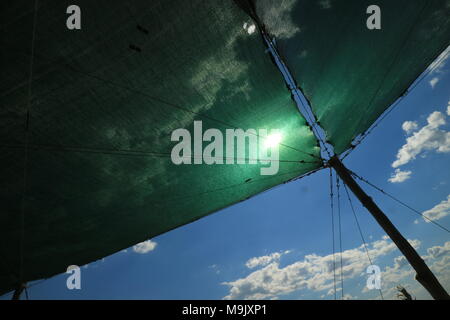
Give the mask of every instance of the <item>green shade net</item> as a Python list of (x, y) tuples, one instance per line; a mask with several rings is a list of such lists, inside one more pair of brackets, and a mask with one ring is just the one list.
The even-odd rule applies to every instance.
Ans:
[[(30, 68), (33, 32), (34, 1), (1, 1), (0, 154), (0, 294), (16, 288), (18, 283), (51, 276), (64, 271), (70, 264), (83, 265), (192, 221), (320, 167), (318, 143), (291, 98), (280, 73), (270, 59), (258, 30), (254, 31), (252, 19), (232, 1), (62, 1), (38, 1), (33, 64)], [(169, 155), (175, 143), (170, 141), (172, 130), (186, 128), (193, 133), (193, 120), (203, 120), (203, 128), (232, 129), (279, 129), (282, 136), (278, 174), (264, 176), (259, 173), (264, 164), (208, 165), (174, 165)], [(66, 29), (66, 7), (76, 3), (81, 9), (81, 30)]]
[[(326, 132), (327, 138), (335, 147), (335, 152), (339, 154), (349, 147), (353, 139), (367, 130), (374, 122), (412, 83), (426, 68), (450, 43), (450, 0), (444, 0), (316, 0), (256, 0), (250, 2), (265, 29), (275, 40), (280, 53), (310, 104), (320, 124)], [(377, 4), (381, 10), (381, 30), (369, 30), (366, 26), (366, 22), (370, 15), (366, 13), (368, 6)]]

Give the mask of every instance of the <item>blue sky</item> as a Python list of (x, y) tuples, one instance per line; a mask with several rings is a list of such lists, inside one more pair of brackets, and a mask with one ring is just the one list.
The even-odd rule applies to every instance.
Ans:
[[(332, 273), (323, 268), (330, 267), (332, 247), (328, 170), (322, 170), (314, 175), (286, 184), (153, 239), (139, 248), (130, 248), (81, 268), (81, 290), (68, 290), (66, 286), (67, 273), (46, 280), (31, 283), (28, 292), (31, 299), (212, 299), (235, 298), (292, 299), (334, 299)], [(450, 67), (447, 58), (429, 74), (364, 141), (345, 160), (345, 164), (352, 170), (422, 212), (435, 208), (433, 218), (439, 217), (438, 223), (450, 228), (449, 208), (450, 180), (449, 160), (450, 142), (449, 134), (450, 122)], [(450, 235), (374, 190), (363, 185), (406, 238), (410, 239), (438, 276), (446, 289), (450, 292)], [(374, 263), (382, 269), (382, 290), (385, 298), (395, 298), (395, 285), (404, 285), (418, 300), (431, 298), (413, 279), (413, 274), (401, 255), (367, 211), (352, 197), (355, 208)], [(342, 236), (344, 264), (344, 296), (353, 299), (379, 299), (379, 291), (364, 289), (368, 275), (365, 271), (369, 263), (362, 247), (361, 239), (343, 189), (341, 189)], [(402, 146), (403, 150), (399, 163), (405, 163), (397, 168), (392, 167)], [(390, 183), (396, 169), (402, 172)]]

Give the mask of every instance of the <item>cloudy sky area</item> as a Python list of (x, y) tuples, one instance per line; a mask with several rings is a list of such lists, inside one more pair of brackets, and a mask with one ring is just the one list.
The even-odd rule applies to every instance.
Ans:
[[(66, 273), (47, 280), (32, 282), (28, 291), (30, 298), (39, 299), (258, 299), (334, 299), (334, 282), (328, 171), (322, 170), (312, 176), (284, 185), (200, 220), (117, 253), (82, 268), (82, 289), (69, 291), (66, 287)], [(440, 65), (433, 64), (431, 73), (415, 88), (358, 148), (344, 160), (349, 168), (421, 212), (428, 218), (450, 229), (450, 171), (448, 167), (450, 156), (450, 84), (449, 51), (447, 50)], [(363, 184), (370, 194), (431, 267), (448, 291), (450, 291), (450, 234)], [(403, 256), (363, 207), (352, 197), (353, 202), (372, 263), (381, 268), (382, 293), (385, 299), (396, 299), (396, 285), (403, 285), (416, 299), (430, 299), (428, 294), (414, 279), (414, 274)], [(346, 196), (341, 188), (342, 258), (343, 291), (341, 287), (340, 254), (336, 255), (337, 299), (380, 299), (379, 290), (370, 290), (365, 286), (369, 275), (365, 271), (370, 264)]]

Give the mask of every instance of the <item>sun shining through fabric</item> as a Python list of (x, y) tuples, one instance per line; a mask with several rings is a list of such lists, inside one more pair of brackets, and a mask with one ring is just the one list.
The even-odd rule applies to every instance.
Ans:
[[(195, 220), (322, 166), (316, 140), (285, 88), (284, 80), (266, 52), (266, 48), (254, 23), (233, 1), (150, 1), (139, 0), (115, 2), (103, 0), (77, 2), (81, 12), (80, 28), (68, 29), (66, 9), (73, 4), (69, 1), (38, 1), (33, 56), (31, 90), (28, 91), (34, 10), (32, 1), (10, 1), (2, 6), (2, 57), (0, 129), (0, 184), (2, 209), (0, 215), (0, 294), (13, 289), (21, 283), (65, 272), (69, 265), (83, 265)], [(271, 147), (278, 147), (278, 160), (251, 162), (247, 153), (240, 160), (234, 149), (230, 150), (231, 157), (227, 157), (226, 148), (212, 138), (226, 137), (226, 130), (255, 130), (257, 136), (249, 135), (243, 140), (260, 139), (259, 130), (279, 130), (283, 136), (270, 137)], [(189, 165), (181, 152), (181, 161), (176, 165), (171, 158), (172, 148), (181, 141), (171, 141), (172, 133), (178, 129), (186, 129), (194, 140), (194, 121), (202, 121), (203, 129), (199, 144), (185, 145)], [(24, 123), (29, 123), (28, 143), (25, 138)], [(32, 101), (27, 115), (27, 100)]]

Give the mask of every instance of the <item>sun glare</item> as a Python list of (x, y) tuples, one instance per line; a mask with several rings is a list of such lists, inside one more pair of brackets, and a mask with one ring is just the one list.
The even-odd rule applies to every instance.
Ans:
[(281, 134), (279, 133), (274, 133), (267, 136), (267, 137), (265, 141), (265, 147), (267, 148), (271, 148), (276, 146), (281, 142), (282, 138)]

